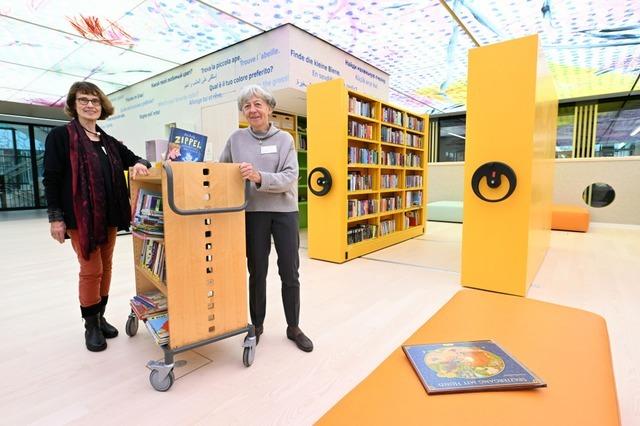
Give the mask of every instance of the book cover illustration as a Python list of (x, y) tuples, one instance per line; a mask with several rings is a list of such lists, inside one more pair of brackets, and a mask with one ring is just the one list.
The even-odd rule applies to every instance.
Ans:
[(413, 345), (404, 345), (403, 349), (426, 390), (428, 394), (493, 390), (521, 389), (547, 386), (544, 382), (532, 372), (510, 355), (496, 343), (490, 340)]
[(165, 157), (166, 160), (188, 162), (202, 162), (204, 159), (205, 150), (207, 141), (207, 136), (175, 127), (172, 127), (170, 131), (169, 140)]

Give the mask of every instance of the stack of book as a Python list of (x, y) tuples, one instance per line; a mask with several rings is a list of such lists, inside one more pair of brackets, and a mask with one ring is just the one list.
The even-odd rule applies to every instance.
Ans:
[(154, 291), (134, 296), (130, 301), (131, 309), (140, 320), (146, 320), (148, 317), (163, 313), (167, 311), (167, 304), (166, 297), (159, 291)]
[(168, 314), (166, 311), (163, 313), (148, 317), (145, 324), (150, 333), (158, 345), (163, 345), (168, 344), (169, 340), (169, 321)]
[(162, 345), (169, 343), (169, 324), (166, 298), (160, 291), (155, 291), (134, 296), (130, 301), (131, 308), (134, 313), (139, 319), (144, 321), (145, 325), (157, 344)]

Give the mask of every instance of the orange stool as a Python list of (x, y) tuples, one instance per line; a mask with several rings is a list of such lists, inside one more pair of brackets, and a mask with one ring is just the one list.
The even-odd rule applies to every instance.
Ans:
[(367, 377), (332, 408), (318, 421), (317, 425), (519, 425), (592, 425), (603, 426), (620, 424), (619, 412), (606, 323), (600, 316), (581, 310), (519, 297), (468, 289), (460, 291), (404, 343), (414, 344), (489, 339), (496, 341), (509, 353), (547, 382), (547, 387), (529, 390), (516, 390), (428, 395), (402, 349), (398, 348)]
[(569, 205), (552, 205), (552, 212), (551, 229), (556, 230), (563, 230), (583, 232), (588, 232), (590, 216), (589, 211), (586, 207), (582, 207)]

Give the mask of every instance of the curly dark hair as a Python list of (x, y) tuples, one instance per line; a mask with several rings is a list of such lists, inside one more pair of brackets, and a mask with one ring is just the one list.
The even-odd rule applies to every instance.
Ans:
[(77, 93), (99, 96), (101, 103), (101, 114), (99, 118), (101, 120), (105, 119), (114, 114), (114, 107), (102, 90), (95, 84), (85, 81), (79, 81), (72, 84), (68, 93), (64, 110), (67, 115), (73, 118), (77, 118), (78, 116), (76, 109), (76, 97)]

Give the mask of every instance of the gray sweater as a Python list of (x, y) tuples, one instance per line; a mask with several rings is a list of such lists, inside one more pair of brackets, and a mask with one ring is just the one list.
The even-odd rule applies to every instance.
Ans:
[(298, 211), (298, 163), (293, 138), (289, 133), (282, 131), (271, 125), (267, 133), (253, 133), (250, 128), (239, 129), (230, 136), (220, 156), (219, 162), (232, 163), (240, 163), (245, 162), (253, 164), (254, 169), (261, 174), (261, 184), (257, 185), (253, 182), (250, 186), (250, 191), (247, 195), (248, 199), (247, 211), (289, 212)]

